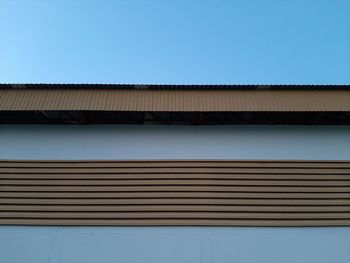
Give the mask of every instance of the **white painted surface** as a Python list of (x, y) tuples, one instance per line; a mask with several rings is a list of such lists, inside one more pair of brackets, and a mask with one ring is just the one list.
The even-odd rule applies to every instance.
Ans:
[(11, 227), (1, 226), (0, 231), (0, 263), (99, 263), (165, 263), (256, 263), (350, 263), (350, 227), (312, 228), (288, 228), (224, 227)]
[(0, 126), (0, 159), (150, 159), (273, 159), (318, 160), (350, 160), (350, 126), (145, 126), (139, 125), (129, 126), (21, 126)]
[[(210, 227), (40, 227), (0, 226), (0, 263), (63, 263), (121, 262), (125, 263), (152, 262), (230, 263), (234, 262), (245, 263), (350, 263), (350, 227), (298, 228)], [(162, 159), (267, 159), (350, 160), (350, 126), (190, 126), (4, 126), (0, 126), (0, 159)]]

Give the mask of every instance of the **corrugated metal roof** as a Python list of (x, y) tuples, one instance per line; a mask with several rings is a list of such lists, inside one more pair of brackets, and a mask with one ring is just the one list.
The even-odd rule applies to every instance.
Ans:
[[(329, 89), (317, 90), (309, 89), (289, 90), (244, 90), (236, 89), (230, 90), (210, 89), (184, 90), (179, 89), (171, 90), (117, 89), (81, 88), (77, 89), (73, 88), (58, 89), (58, 88), (20, 88), (0, 89), (0, 111), (33, 111), (37, 110), (48, 111), (52, 110), (107, 111), (152, 111), (207, 112), (216, 112), (265, 111), (298, 112), (319, 111), (350, 111), (350, 90)], [(46, 85), (43, 87), (51, 87), (51, 85)]]

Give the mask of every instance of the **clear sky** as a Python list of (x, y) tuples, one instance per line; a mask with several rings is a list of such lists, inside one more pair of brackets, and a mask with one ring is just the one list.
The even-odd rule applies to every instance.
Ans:
[(202, 0), (143, 0), (0, 0), (0, 83), (99, 83), (220, 84), (350, 84), (350, 0), (214, 0), (210, 1)]

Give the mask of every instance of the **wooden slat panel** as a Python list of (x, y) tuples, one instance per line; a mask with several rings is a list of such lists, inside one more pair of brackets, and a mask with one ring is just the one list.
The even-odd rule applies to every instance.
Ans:
[[(5, 161), (0, 161), (0, 224), (95, 225), (228, 225), (281, 226), (305, 226), (350, 225), (350, 162), (314, 161), (176, 161), (39, 161)], [(105, 99), (101, 97), (99, 101), (103, 104)]]

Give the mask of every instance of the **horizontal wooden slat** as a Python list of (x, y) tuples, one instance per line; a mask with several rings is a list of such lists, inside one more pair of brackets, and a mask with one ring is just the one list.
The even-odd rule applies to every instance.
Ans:
[(293, 187), (285, 186), (220, 186), (214, 186), (210, 185), (202, 186), (193, 185), (165, 186), (153, 186), (149, 185), (145, 186), (50, 186), (6, 186), (2, 185), (0, 188), (2, 192), (101, 192), (163, 192), (234, 192), (243, 193), (256, 192), (299, 193), (350, 193), (350, 187), (343, 187), (339, 186), (335, 187), (314, 187), (306, 186), (308, 187), (298, 186)]
[(204, 225), (304, 226), (350, 225), (350, 162), (314, 161), (189, 161), (76, 161), (5, 161), (0, 161), (0, 224), (97, 225)]
[(139, 180), (141, 179), (129, 180), (122, 179), (116, 180), (107, 179), (103, 180), (68, 180), (64, 179), (48, 180), (42, 180), (38, 179), (32, 180), (22, 179), (18, 180), (4, 179), (0, 179), (0, 188), (2, 185), (23, 186), (39, 186), (43, 185), (48, 186), (111, 186), (115, 185), (118, 186), (129, 186), (136, 185), (140, 186), (175, 185), (186, 185), (228, 186), (301, 186), (327, 187), (334, 186), (350, 186), (350, 176), (348, 180), (332, 180), (334, 181), (326, 180), (284, 180), (242, 180), (236, 179), (228, 180), (206, 179), (188, 179), (184, 180), (174, 179), (150, 179)]
[(147, 167), (145, 168), (139, 167), (141, 168), (59, 168), (61, 169), (53, 168), (1, 168), (0, 171), (2, 173), (14, 173), (19, 174), (23, 173), (26, 174), (53, 173), (57, 174), (64, 173), (85, 173), (83, 174), (95, 173), (97, 172), (102, 174), (107, 173), (119, 174), (146, 173), (215, 173), (228, 174), (235, 173), (252, 174), (250, 173), (265, 174), (337, 174), (341, 174), (350, 175), (350, 168), (335, 169), (311, 168), (313, 169), (295, 168), (228, 168), (227, 167), (221, 168), (213, 168), (209, 167), (203, 168), (194, 168), (190, 167), (186, 168), (178, 168), (174, 167), (166, 168), (151, 168)]
[(277, 219), (273, 220), (269, 219), (259, 220), (260, 219), (252, 220), (245, 219), (243, 220), (232, 219), (234, 220), (220, 219), (141, 219), (143, 220), (137, 219), (39, 219), (27, 218), (23, 219), (13, 218), (0, 218), (0, 224), (7, 225), (53, 225), (86, 226), (141, 226), (139, 225), (146, 226), (266, 226), (281, 227), (300, 226), (298, 227), (307, 226), (350, 226), (350, 219), (325, 219), (317, 220), (319, 219), (303, 220), (287, 220)]
[(84, 199), (68, 198), (0, 198), (0, 204), (29, 204), (70, 205), (134, 205), (155, 205), (159, 204), (172, 205), (176, 204), (181, 205), (244, 205), (248, 206), (255, 205), (269, 205), (292, 206), (305, 206), (309, 205), (316, 206), (350, 206), (350, 199), (237, 199), (225, 199), (203, 198), (171, 198), (143, 199), (129, 199), (125, 198), (121, 199), (113, 199), (109, 198), (97, 199), (82, 198)]
[(67, 173), (55, 174), (14, 174), (0, 174), (0, 179), (34, 179), (59, 180), (64, 179), (71, 180), (69, 179), (83, 180), (87, 179), (94, 180), (103, 180), (107, 179), (120, 180), (118, 179), (126, 180), (147, 179), (145, 180), (162, 179), (223, 179), (227, 180), (236, 179), (263, 180), (325, 180), (329, 181), (334, 180), (350, 180), (350, 175), (320, 174), (238, 174), (202, 173), (196, 174), (180, 173), (176, 174), (172, 173), (162, 173), (158, 174), (154, 173), (144, 174), (141, 173), (137, 174), (100, 174), (96, 173), (92, 174), (71, 174)]
[(101, 212), (97, 213), (83, 212), (0, 212), (0, 218), (50, 218), (54, 219), (59, 218), (84, 218), (88, 219), (93, 218), (127, 219), (131, 218), (136, 219), (155, 219), (159, 218), (166, 219), (213, 219), (217, 218), (224, 219), (350, 219), (350, 212), (345, 212), (341, 213), (337, 212), (331, 213), (324, 213), (320, 212), (316, 213), (287, 213), (289, 212), (281, 213), (268, 213), (230, 212), (153, 212)]
[(233, 193), (219, 192), (0, 192), (0, 197), (10, 197), (33, 198), (265, 198), (269, 198), (304, 199), (335, 199), (337, 198), (346, 199), (350, 198), (350, 193), (249, 193), (245, 192), (239, 193), (231, 192)]
[(137, 212), (159, 212), (190, 211), (213, 212), (279, 212), (277, 213), (284, 212), (350, 212), (350, 206), (273, 206), (269, 205), (261, 206), (263, 205), (258, 206), (218, 205), (173, 205), (166, 204), (162, 205), (90, 205), (0, 205), (0, 213), (3, 211), (15, 211), (50, 212), (56, 212), (60, 211), (71, 212), (124, 212), (132, 211)]

